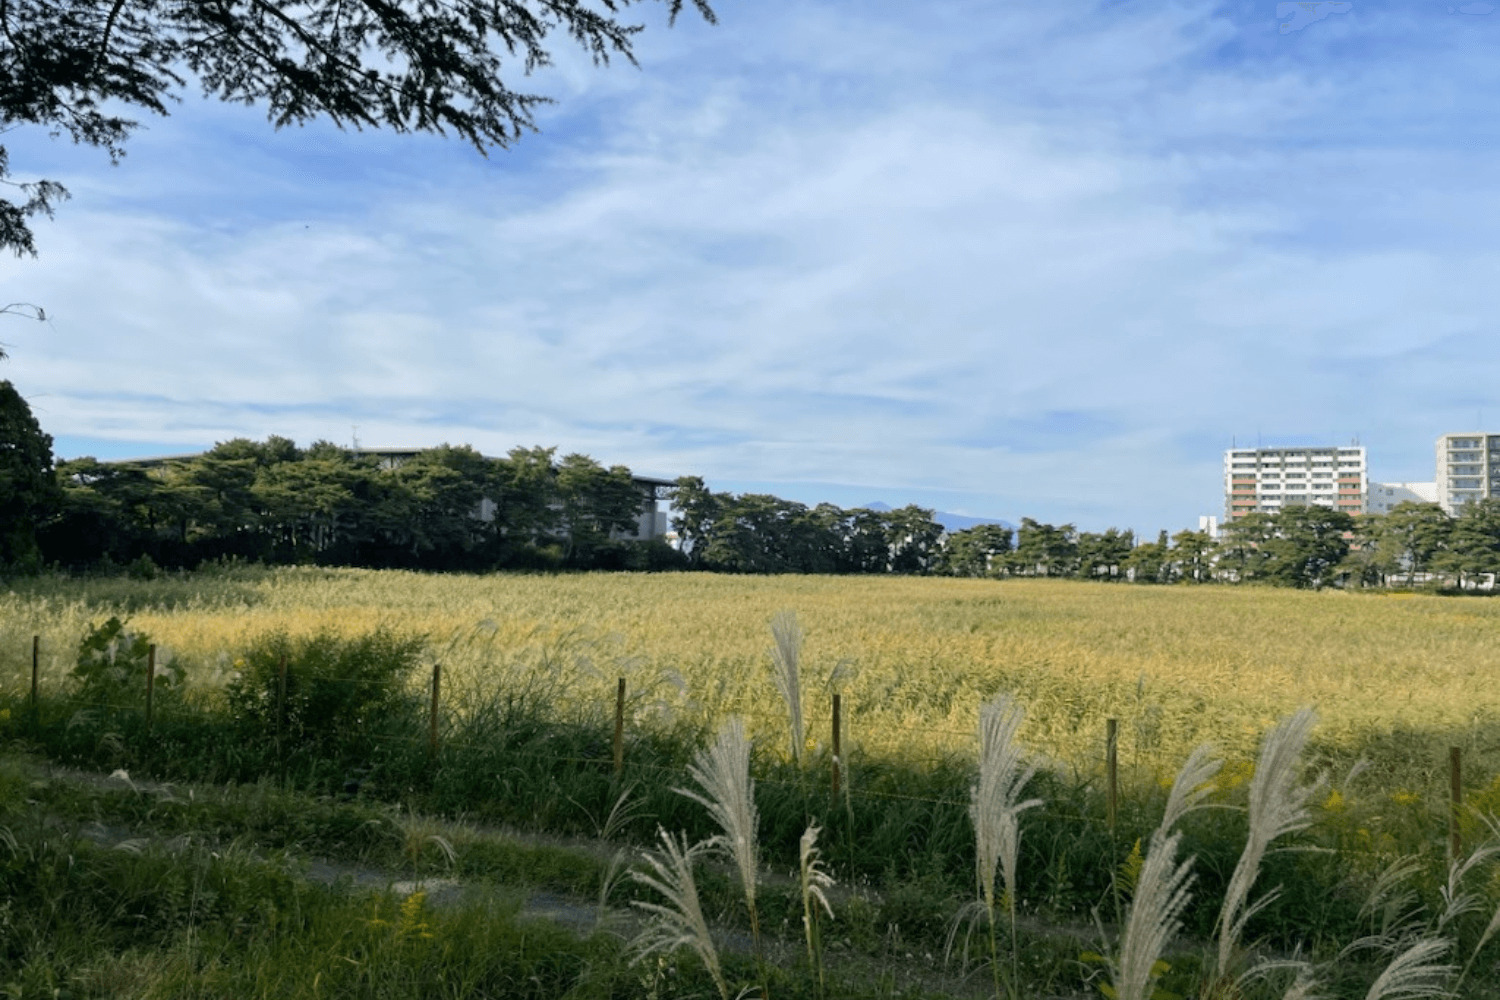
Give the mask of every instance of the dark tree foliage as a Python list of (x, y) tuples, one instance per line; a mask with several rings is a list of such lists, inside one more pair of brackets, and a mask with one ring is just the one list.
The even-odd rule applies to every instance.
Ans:
[(648, 497), (623, 466), (606, 469), (587, 456), (573, 455), (555, 464), (548, 449), (516, 449), (508, 458), (490, 459), (467, 447), (440, 446), (393, 462), (319, 441), (303, 451), (288, 440), (274, 437), (262, 443), (239, 439), (221, 443), (202, 455), (149, 467), (84, 458), (59, 464), (54, 485), (50, 471), (45, 481), (58, 492), (56, 511), (39, 533), (45, 560), (69, 567), (133, 563), (144, 558), (160, 566), (193, 566), (205, 560), (230, 557), (263, 562), (475, 570), (509, 567), (671, 569), (679, 558), (661, 543), (638, 538), (638, 521)]
[(1013, 533), (1010, 528), (994, 524), (983, 524), (950, 533), (943, 544), (943, 570), (952, 576), (978, 577), (990, 575), (1002, 566), (1001, 559), (1011, 548)]
[(677, 512), (672, 523), (689, 564), (695, 568), (738, 573), (882, 573), (921, 574), (949, 571), (943, 528), (932, 519), (933, 511), (913, 505), (889, 511), (861, 508), (846, 510), (827, 503), (813, 507), (765, 494), (715, 493), (697, 476), (678, 478), (671, 499)]
[(1084, 532), (1079, 534), (1077, 543), (1078, 575), (1086, 579), (1120, 580), (1127, 574), (1127, 561), (1133, 548), (1134, 538), (1132, 531), (1110, 528), (1101, 533)]
[(1011, 573), (1026, 576), (1071, 576), (1078, 564), (1078, 534), (1074, 526), (1069, 524), (1060, 527), (1038, 522), (1030, 518), (1022, 518), (1014, 550), (1007, 558), (1006, 565)]
[(286, 439), (227, 441), (199, 456), (145, 467), (85, 458), (51, 465), (50, 442), (9, 383), (0, 383), (0, 524), (0, 569), (129, 565), (133, 574), (228, 557), (265, 562), (480, 571), (503, 568), (656, 570), (690, 568), (731, 573), (934, 574), (973, 577), (1045, 577), (1160, 584), (1268, 584), (1310, 589), (1398, 584), (1491, 588), (1500, 579), (1500, 499), (1472, 503), (1452, 517), (1435, 504), (1404, 504), (1388, 515), (1355, 517), (1314, 504), (1233, 519), (1217, 540), (1203, 531), (1160, 532), (1154, 541), (1138, 544), (1128, 529), (1088, 533), (1023, 517), (1019, 531), (993, 524), (947, 533), (927, 509), (912, 505), (895, 510), (809, 506), (770, 495), (715, 492), (698, 476), (681, 477), (670, 491), (677, 547), (639, 536), (648, 494), (624, 466), (605, 467), (583, 454), (556, 459), (555, 448), (516, 448), (502, 459), (447, 445), (396, 458), (357, 453), (320, 441), (302, 450)]
[[(194, 80), (208, 97), (264, 106), (275, 128), (325, 117), (338, 125), (457, 135), (480, 151), (508, 146), (534, 127), (533, 110), (548, 98), (516, 90), (504, 81), (548, 65), (554, 36), (564, 34), (601, 64), (616, 56), (633, 63), (632, 42), (640, 27), (620, 20), (626, 9), (641, 0), (237, 0), (0, 0), (0, 133), (29, 124), (106, 151), (117, 162), (138, 122), (127, 113), (168, 114), (168, 105)], [(50, 214), (68, 192), (53, 180), (12, 183), (5, 147), (0, 147), (0, 181), (20, 191), (19, 200), (0, 200), (0, 247), (35, 255), (30, 217)], [(674, 22), (686, 0), (661, 0)], [(706, 0), (689, 0), (706, 21), (715, 20)]]
[(0, 381), (0, 571), (27, 572), (35, 570), (41, 564), (35, 529), (55, 510), (59, 496), (54, 474), (51, 437), (43, 432), (26, 402), (9, 381)]

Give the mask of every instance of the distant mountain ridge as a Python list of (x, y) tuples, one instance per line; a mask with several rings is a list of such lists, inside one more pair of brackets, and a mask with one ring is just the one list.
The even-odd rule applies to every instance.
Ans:
[[(998, 525), (1013, 531), (1017, 526), (1003, 519), (974, 517), (939, 511), (935, 511), (933, 515), (934, 520), (950, 532), (962, 530), (981, 525)], [(894, 509), (890, 505), (877, 501), (860, 505), (865, 509), (887, 512)]]

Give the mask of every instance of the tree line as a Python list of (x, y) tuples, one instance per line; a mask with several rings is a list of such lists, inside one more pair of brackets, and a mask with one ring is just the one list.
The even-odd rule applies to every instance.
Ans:
[(1084, 531), (1023, 518), (1018, 529), (991, 523), (948, 533), (929, 509), (913, 505), (890, 511), (795, 503), (769, 494), (714, 492), (698, 476), (682, 476), (668, 491), (678, 544), (634, 536), (647, 494), (626, 467), (541, 447), (513, 449), (503, 458), (489, 458), (466, 446), (439, 446), (394, 462), (322, 441), (302, 449), (286, 438), (228, 440), (200, 455), (145, 465), (81, 459), (54, 463), (50, 441), (10, 382), (0, 381), (0, 570), (184, 567), (226, 557), (263, 562), (478, 571), (507, 568), (648, 569), (686, 568), (739, 573), (915, 574), (978, 577), (1058, 577), (1141, 583), (1260, 583), (1307, 588), (1404, 584), (1472, 585), (1500, 572), (1500, 498), (1468, 504), (1452, 517), (1435, 504), (1405, 503), (1384, 515), (1357, 515), (1311, 505), (1248, 515), (1225, 524), (1219, 538), (1189, 530), (1139, 543), (1130, 530)]
[(1452, 517), (1435, 503), (1404, 503), (1385, 515), (1356, 515), (1315, 505), (1289, 507), (1277, 513), (1257, 512), (1227, 523), (1217, 538), (1205, 531), (1160, 532), (1154, 541), (1140, 543), (1131, 530), (1078, 531), (1073, 524), (1054, 525), (1023, 517), (1017, 530), (993, 523), (948, 533), (932, 519), (933, 511), (911, 505), (894, 511), (844, 510), (828, 503), (812, 507), (767, 495), (712, 493), (698, 477), (684, 477), (672, 492), (679, 516), (675, 522), (689, 566), (726, 572), (907, 573), (982, 577), (1056, 577), (1136, 583), (1257, 583), (1315, 589), (1327, 586), (1475, 585), (1500, 572), (1500, 498), (1470, 503)]
[(241, 438), (221, 443), (203, 454), (153, 466), (82, 459), (57, 463), (55, 508), (36, 533), (41, 559), (69, 567), (148, 560), (160, 566), (193, 566), (206, 560), (232, 558), (265, 562), (472, 570), (503, 568), (646, 568), (670, 556), (629, 538), (637, 528), (645, 496), (625, 466), (604, 467), (586, 455), (556, 456), (555, 448), (516, 448), (503, 458), (487, 458), (470, 447), (439, 446), (393, 462), (321, 441), (301, 450), (289, 439), (272, 437), (261, 443)]
[(0, 570), (15, 573), (51, 566), (72, 570), (114, 566), (193, 568), (206, 560), (231, 559), (265, 562), (461, 570), (508, 568), (664, 568), (684, 561), (663, 542), (635, 537), (647, 495), (624, 465), (605, 467), (581, 453), (557, 457), (555, 448), (516, 448), (503, 458), (488, 458), (471, 448), (444, 445), (393, 461), (320, 441), (304, 449), (283, 437), (223, 441), (201, 455), (149, 463), (100, 462), (92, 457), (54, 463), (51, 441), (11, 383), (0, 380)]

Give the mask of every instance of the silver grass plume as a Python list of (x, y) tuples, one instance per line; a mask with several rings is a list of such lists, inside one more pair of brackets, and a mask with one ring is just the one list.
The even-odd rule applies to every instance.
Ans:
[(820, 907), (831, 919), (834, 913), (824, 891), (834, 885), (835, 881), (823, 867), (816, 844), (821, 828), (814, 823), (806, 829), (799, 842), (799, 865), (801, 894), (805, 908), (809, 913)]
[(1319, 984), (1311, 972), (1304, 967), (1283, 995), (1282, 1000), (1314, 1000), (1319, 995), (1314, 992)]
[(1464, 860), (1455, 859), (1450, 863), (1446, 883), (1439, 891), (1444, 904), (1443, 910), (1439, 917), (1437, 928), (1440, 932), (1453, 920), (1468, 913), (1476, 911), (1485, 904), (1481, 894), (1463, 889), (1464, 878), (1474, 869), (1500, 852), (1500, 846), (1486, 845), (1475, 850)]
[(1010, 932), (1011, 976), (1013, 985), (1018, 973), (1018, 944), (1015, 891), (1020, 835), (1019, 816), (1022, 811), (1041, 804), (1041, 799), (1019, 800), (1022, 792), (1037, 770), (1025, 763), (1023, 749), (1015, 738), (1024, 718), (1024, 709), (1003, 693), (981, 707), (979, 722), (979, 778), (971, 793), (970, 815), (975, 831), (978, 888), (988, 917), (992, 965), (997, 998), (1001, 992), (1001, 975), (997, 945), (995, 879), (998, 870), (1005, 888), (1001, 900), (1006, 908)]
[(1429, 938), (1417, 942), (1393, 959), (1371, 986), (1365, 996), (1365, 1000), (1419, 1000), (1452, 996), (1445, 983), (1455, 970), (1453, 966), (1434, 962), (1449, 948), (1449, 942), (1443, 939)]
[(1219, 937), (1216, 967), (1220, 976), (1227, 975), (1231, 960), (1248, 921), (1262, 908), (1276, 898), (1278, 890), (1273, 890), (1252, 905), (1247, 905), (1249, 894), (1269, 845), (1277, 838), (1306, 828), (1312, 822), (1308, 804), (1314, 787), (1298, 784), (1298, 764), (1317, 715), (1309, 708), (1304, 707), (1275, 727), (1264, 738), (1250, 787), (1247, 842), (1229, 882), (1218, 922)]
[(1182, 836), (1171, 831), (1181, 818), (1199, 806), (1212, 790), (1210, 783), (1223, 763), (1213, 757), (1207, 744), (1195, 749), (1181, 768), (1170, 792), (1162, 823), (1151, 836), (1149, 852), (1139, 873), (1120, 942), (1119, 957), (1113, 968), (1113, 984), (1118, 1000), (1146, 1000), (1150, 996), (1156, 964), (1169, 942), (1181, 929), (1181, 916), (1189, 900), (1192, 858), (1176, 864), (1176, 852)]
[(1383, 940), (1415, 921), (1421, 908), (1418, 895), (1408, 884), (1411, 878), (1423, 870), (1421, 858), (1406, 856), (1397, 859), (1381, 872), (1357, 915), (1358, 920), (1370, 919), (1373, 923), (1379, 918), (1375, 939)]
[(1040, 799), (1020, 801), (1021, 792), (1037, 771), (1024, 763), (1024, 751), (1015, 738), (1024, 718), (1024, 709), (1008, 695), (1003, 694), (981, 707), (979, 726), (979, 781), (971, 790), (970, 814), (976, 837), (976, 871), (980, 892), (992, 913), (997, 903), (994, 893), (997, 870), (1003, 880), (1004, 893), (1013, 914), (1015, 884), (1020, 835), (1018, 818), (1022, 811), (1042, 804)]
[(1500, 928), (1500, 906), (1491, 914), (1491, 916), (1454, 986), (1455, 992), (1457, 988), (1466, 978), (1478, 956)]
[[(1493, 913), (1454, 985), (1454, 993), (1467, 977), (1479, 955), (1490, 941), (1500, 929), (1500, 906)], [(1492, 813), (1478, 813), (1479, 818), (1486, 824), (1490, 831), (1492, 839), (1500, 837), (1500, 822)]]
[(1165, 838), (1183, 817), (1202, 806), (1203, 801), (1213, 792), (1212, 781), (1222, 767), (1223, 761), (1212, 756), (1212, 748), (1205, 743), (1194, 749), (1179, 771), (1171, 790), (1160, 826), (1153, 836), (1153, 844), (1157, 836)]
[(754, 800), (754, 783), (749, 774), (750, 746), (742, 718), (732, 717), (727, 721), (710, 747), (698, 751), (688, 771), (702, 792), (679, 788), (677, 792), (703, 805), (722, 832), (706, 842), (705, 846), (720, 850), (738, 870), (750, 915), (754, 935), (759, 948), (759, 936), (756, 896), (758, 877), (758, 815)]
[(789, 718), (793, 759), (798, 765), (802, 764), (805, 736), (805, 730), (800, 695), (799, 663), (803, 636), (795, 612), (783, 609), (773, 617), (770, 626), (774, 642), (770, 652), (773, 663), (773, 679), (785, 702)]
[(723, 1000), (728, 1000), (729, 994), (716, 948), (701, 906), (693, 873), (693, 866), (698, 856), (708, 848), (707, 842), (689, 846), (685, 834), (680, 841), (659, 827), (660, 851), (642, 853), (652, 872), (632, 870), (630, 875), (633, 880), (653, 890), (667, 900), (666, 904), (635, 900), (631, 904), (651, 917), (633, 942), (634, 962), (653, 954), (669, 954), (684, 946), (696, 953), (713, 978)]
[(834, 885), (834, 880), (823, 868), (816, 845), (820, 829), (815, 823), (806, 829), (799, 842), (799, 868), (801, 897), (803, 905), (803, 920), (809, 961), (818, 971), (820, 991), (823, 985), (823, 969), (819, 958), (820, 950), (820, 937), (817, 924), (819, 907), (831, 919), (834, 913), (824, 891)]
[(1153, 836), (1152, 845), (1139, 873), (1130, 910), (1121, 939), (1119, 958), (1114, 971), (1113, 982), (1118, 1000), (1149, 1000), (1154, 979), (1156, 965), (1167, 944), (1181, 929), (1181, 916), (1190, 898), (1192, 858), (1177, 864), (1175, 858), (1181, 833), (1165, 837)]

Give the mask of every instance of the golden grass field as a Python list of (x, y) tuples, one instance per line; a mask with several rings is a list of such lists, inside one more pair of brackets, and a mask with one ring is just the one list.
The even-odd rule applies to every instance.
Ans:
[(213, 576), (171, 577), (153, 582), (37, 580), (0, 596), (0, 678), (15, 691), (29, 676), (30, 635), (42, 635), (44, 683), (61, 684), (86, 626), (120, 612), (183, 663), (200, 691), (208, 692), (232, 670), (237, 651), (267, 630), (361, 632), (381, 624), (425, 633), (455, 692), (467, 683), (546, 684), (560, 711), (609, 711), (617, 674), (629, 678), (637, 718), (747, 716), (763, 744), (786, 746), (786, 717), (770, 677), (768, 620), (781, 609), (795, 610), (804, 629), (803, 687), (810, 740), (826, 741), (831, 682), (844, 693), (846, 738), (872, 753), (919, 758), (972, 751), (977, 706), (999, 690), (1013, 691), (1028, 708), (1025, 741), (1066, 763), (1090, 768), (1102, 755), (1106, 717), (1120, 718), (1122, 761), (1171, 771), (1194, 744), (1209, 739), (1233, 757), (1248, 756), (1268, 723), (1305, 703), (1319, 708), (1319, 744), (1352, 752), (1397, 729), (1415, 734), (1401, 742), (1419, 771), (1429, 754), (1435, 771), (1444, 746), (1463, 746), (1479, 772), (1500, 771), (1500, 600), (1204, 586), (1147, 587), (1060, 581), (869, 577), (741, 577), (698, 574), (635, 574), (446, 576), (387, 571), (247, 568)]

